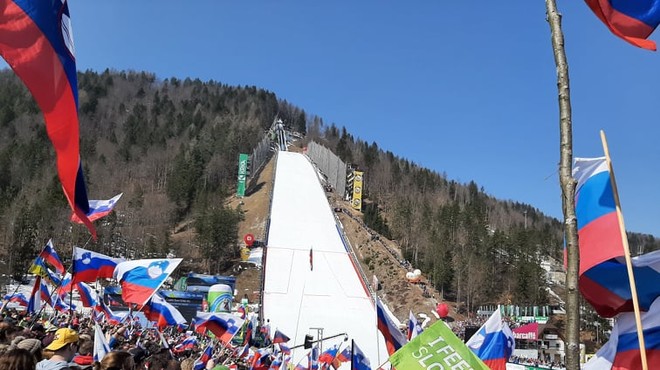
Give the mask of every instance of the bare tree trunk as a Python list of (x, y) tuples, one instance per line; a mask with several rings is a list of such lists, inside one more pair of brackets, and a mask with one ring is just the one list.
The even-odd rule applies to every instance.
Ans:
[(557, 11), (555, 0), (546, 0), (546, 6), (547, 18), (550, 25), (552, 43), (555, 61), (557, 68), (557, 79), (558, 97), (560, 112), (560, 181), (562, 192), (562, 205), (564, 217), (565, 237), (567, 251), (566, 300), (567, 323), (566, 328), (566, 369), (571, 370), (579, 370), (579, 334), (580, 322), (578, 280), (579, 252), (574, 200), (575, 196), (575, 182), (571, 175), (572, 161), (572, 125), (568, 66), (564, 49), (564, 40), (561, 25), (561, 16)]

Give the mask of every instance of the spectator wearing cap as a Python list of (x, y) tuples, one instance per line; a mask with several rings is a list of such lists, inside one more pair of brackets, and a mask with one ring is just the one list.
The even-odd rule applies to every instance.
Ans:
[(43, 360), (37, 364), (36, 369), (39, 370), (69, 370), (69, 363), (74, 357), (77, 351), (79, 337), (76, 331), (69, 328), (61, 328), (56, 331), (53, 340), (45, 349), (54, 352), (53, 356), (49, 359)]

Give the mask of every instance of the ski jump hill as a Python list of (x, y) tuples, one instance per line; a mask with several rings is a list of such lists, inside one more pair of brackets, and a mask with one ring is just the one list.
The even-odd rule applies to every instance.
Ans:
[[(277, 157), (264, 269), (264, 285), (262, 307), (262, 319), (270, 321), (271, 333), (278, 329), (291, 338), (290, 346), (303, 344), (306, 333), (317, 339), (318, 328), (322, 328), (324, 339), (345, 332), (350, 340), (344, 342), (344, 335), (323, 341), (322, 346), (324, 350), (341, 343), (341, 349), (351, 345), (350, 339), (354, 340), (374, 368), (387, 360), (388, 356), (383, 338), (377, 329), (375, 308), (365, 281), (361, 277), (349, 254), (349, 248), (343, 241), (339, 228), (320, 182), (316, 169), (304, 154), (280, 151)], [(297, 364), (310, 350), (301, 348), (292, 350), (292, 364)]]

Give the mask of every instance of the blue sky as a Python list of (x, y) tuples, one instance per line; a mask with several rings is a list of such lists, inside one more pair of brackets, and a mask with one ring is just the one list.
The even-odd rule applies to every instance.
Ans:
[[(151, 71), (159, 77), (191, 77), (237, 85), (257, 85), (330, 122), (346, 127), (353, 135), (462, 182), (475, 181), (494, 197), (529, 203), (550, 216), (561, 218), (560, 190), (557, 173), (559, 158), (559, 130), (556, 76), (544, 1), (516, 0), (504, 2), (436, 1), (250, 1), (109, 1), (69, 0), (79, 69)], [(599, 130), (605, 130), (612, 154), (627, 230), (660, 235), (660, 205), (658, 161), (660, 154), (657, 108), (660, 97), (660, 54), (638, 49), (613, 36), (582, 1), (558, 0), (563, 22), (570, 73), (573, 112), (574, 156), (603, 156)]]

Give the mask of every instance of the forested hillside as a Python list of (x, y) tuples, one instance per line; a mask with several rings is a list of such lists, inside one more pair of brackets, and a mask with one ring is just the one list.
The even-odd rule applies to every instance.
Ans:
[[(561, 258), (562, 234), (560, 221), (543, 216), (534, 206), (494, 199), (473, 183), (461, 184), (362, 140), (288, 102), (278, 99), (273, 93), (254, 87), (229, 86), (213, 81), (162, 79), (146, 72), (79, 72), (79, 104), (81, 135), (81, 153), (90, 199), (107, 199), (121, 192), (125, 193), (114, 213), (98, 222), (99, 241), (91, 241), (85, 228), (68, 222), (70, 213), (57, 179), (54, 152), (47, 136), (41, 114), (32, 97), (10, 70), (0, 71), (0, 252), (5, 271), (20, 275), (49, 238), (66, 248), (76, 245), (102, 252), (137, 257), (166, 254), (171, 251), (186, 258), (185, 271), (198, 266), (209, 272), (219, 272), (231, 264), (238, 252), (237, 226), (243, 212), (224, 206), (235, 188), (238, 153), (250, 153), (278, 116), (291, 130), (306, 134), (304, 141), (314, 140), (330, 148), (344, 160), (366, 171), (364, 222), (382, 234), (397, 241), (408, 260), (423, 271), (446, 296), (473, 304), (512, 300), (521, 303), (542, 303), (547, 299), (541, 288), (546, 282), (539, 262), (546, 257)], [(631, 247), (648, 252), (659, 245), (651, 236), (631, 235)]]

